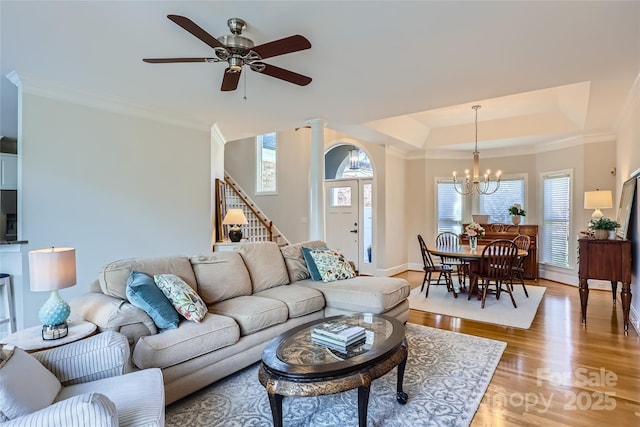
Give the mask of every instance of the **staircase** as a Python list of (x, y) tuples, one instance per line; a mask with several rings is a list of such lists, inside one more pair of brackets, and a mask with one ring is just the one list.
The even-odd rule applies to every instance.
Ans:
[(247, 193), (242, 189), (232, 177), (225, 172), (225, 176), (224, 181), (216, 178), (216, 189), (217, 241), (223, 241), (228, 239), (228, 225), (222, 225), (222, 221), (228, 209), (238, 208), (242, 210), (247, 220), (248, 224), (242, 226), (243, 238), (250, 242), (263, 241), (274, 241), (280, 246), (284, 246), (290, 244), (288, 240), (273, 223), (259, 208), (249, 197)]

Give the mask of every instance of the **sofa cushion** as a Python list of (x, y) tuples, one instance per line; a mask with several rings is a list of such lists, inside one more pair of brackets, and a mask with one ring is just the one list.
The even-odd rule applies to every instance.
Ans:
[(217, 303), (209, 307), (210, 312), (230, 317), (234, 319), (239, 325), (241, 336), (245, 336), (274, 325), (286, 322), (288, 318), (288, 309), (285, 303), (274, 299), (255, 296), (242, 296)]
[(294, 318), (309, 314), (323, 309), (325, 305), (324, 297), (321, 292), (310, 288), (293, 284), (294, 285), (282, 286), (269, 289), (254, 294), (254, 296), (269, 298), (281, 301), (287, 305), (289, 318)]
[(385, 312), (408, 298), (410, 291), (410, 285), (405, 279), (392, 277), (357, 276), (353, 278), (329, 283), (307, 280), (298, 282), (297, 285), (310, 287), (321, 291), (325, 297), (326, 306), (353, 312), (368, 312), (380, 314)]
[[(118, 376), (110, 377), (90, 382), (65, 387), (56, 399), (57, 403), (74, 396), (95, 392), (102, 394), (115, 404), (117, 411), (117, 426), (135, 426), (156, 427), (165, 426), (165, 401), (163, 379), (161, 370), (156, 368), (137, 371)], [(89, 420), (81, 426), (93, 426), (93, 422)]]
[(283, 256), (289, 277), (291, 283), (310, 278), (309, 270), (302, 251), (302, 246), (311, 248), (320, 247), (326, 247), (326, 243), (318, 240), (319, 241), (312, 241), (284, 246), (280, 248), (282, 255)]
[(145, 273), (152, 277), (157, 274), (162, 274), (171, 273), (177, 275), (190, 286), (194, 289), (197, 289), (196, 280), (189, 259), (185, 257), (173, 256), (175, 257), (141, 258), (133, 258), (115, 261), (103, 266), (99, 274), (99, 281), (101, 290), (104, 294), (120, 298), (126, 300), (126, 285), (131, 271), (136, 271)]
[(249, 273), (251, 278), (253, 293), (257, 292), (277, 286), (285, 285), (289, 283), (289, 279), (285, 263), (279, 248), (275, 242), (253, 242), (247, 243), (239, 244), (237, 248), (241, 255)]
[(236, 252), (213, 252), (211, 253), (198, 255), (190, 258), (191, 263), (198, 283), (198, 293), (206, 304), (208, 305), (231, 298), (244, 295), (251, 295), (252, 291), (251, 279), (241, 255)]
[(6, 345), (0, 345), (0, 385), (0, 422), (7, 421), (43, 409), (51, 404), (61, 389), (61, 382), (39, 362), (33, 357), (20, 348)]
[(199, 322), (202, 320), (207, 312), (207, 307), (195, 290), (174, 274), (159, 274), (154, 276), (154, 280), (158, 287), (173, 305), (177, 312), (188, 320)]
[(233, 344), (237, 342), (240, 336), (240, 330), (238, 324), (229, 317), (208, 313), (200, 323), (190, 322), (183, 322), (178, 329), (166, 330), (159, 334), (141, 337), (136, 344), (133, 350), (132, 360), (135, 366), (141, 369), (153, 367), (164, 368), (175, 365)]
[(127, 282), (126, 294), (131, 304), (145, 311), (153, 320), (155, 325), (161, 329), (173, 329), (178, 327), (179, 321), (179, 316), (172, 304), (156, 284), (153, 278), (144, 273), (132, 271)]
[(316, 265), (318, 271), (323, 282), (329, 282), (351, 278), (356, 276), (351, 266), (345, 259), (343, 255), (337, 251), (331, 250), (317, 250), (311, 250), (310, 253)]

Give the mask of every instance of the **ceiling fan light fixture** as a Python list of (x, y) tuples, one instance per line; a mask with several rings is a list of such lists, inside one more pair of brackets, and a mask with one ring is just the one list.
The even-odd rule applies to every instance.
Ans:
[(235, 56), (232, 57), (228, 59), (229, 69), (230, 72), (237, 73), (241, 72), (244, 62), (242, 58)]

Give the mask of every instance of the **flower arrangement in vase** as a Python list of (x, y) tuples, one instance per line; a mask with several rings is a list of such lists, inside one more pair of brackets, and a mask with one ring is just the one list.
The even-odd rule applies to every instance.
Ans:
[(477, 247), (477, 240), (483, 238), (485, 234), (485, 229), (479, 224), (475, 222), (470, 222), (465, 228), (465, 233), (469, 240), (470, 249), (474, 251)]
[(520, 204), (514, 204), (508, 208), (508, 211), (512, 217), (512, 223), (515, 225), (519, 225), (521, 221), (521, 217), (526, 215), (526, 211), (522, 209)]

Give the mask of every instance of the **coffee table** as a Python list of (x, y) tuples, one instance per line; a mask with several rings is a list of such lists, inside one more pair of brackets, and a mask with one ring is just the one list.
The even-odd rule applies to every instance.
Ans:
[[(396, 400), (403, 405), (407, 402), (408, 396), (402, 389), (403, 379), (408, 353), (404, 325), (397, 319), (381, 315), (362, 313), (349, 316), (336, 316), (318, 320), (304, 324), (284, 333), (270, 342), (264, 350), (258, 375), (260, 383), (265, 387), (269, 397), (274, 426), (282, 427), (282, 401), (284, 396), (313, 396), (333, 394), (358, 388), (358, 406), (359, 426), (366, 427), (368, 403), (371, 382), (398, 366)], [(366, 338), (365, 342), (352, 348), (345, 354), (313, 342), (311, 338), (311, 332), (315, 326), (330, 320), (338, 320), (353, 325), (363, 326), (366, 330)]]

